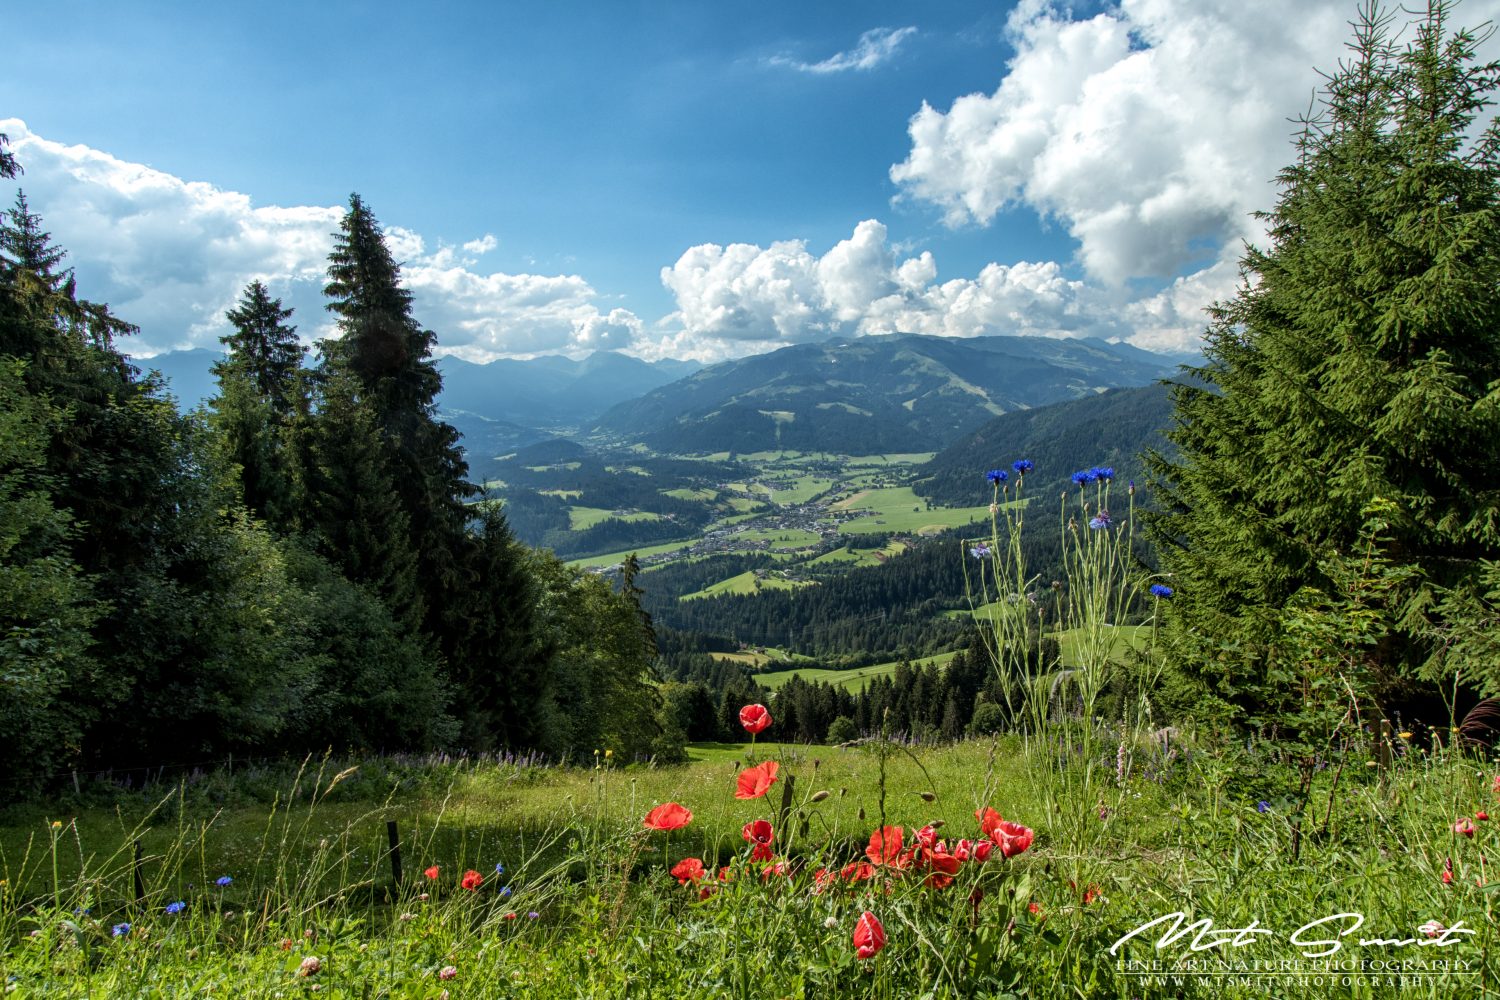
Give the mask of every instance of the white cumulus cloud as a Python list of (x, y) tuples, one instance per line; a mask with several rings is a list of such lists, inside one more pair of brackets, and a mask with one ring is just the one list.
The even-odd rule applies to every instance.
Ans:
[(959, 97), (945, 113), (925, 104), (910, 122), (911, 153), (890, 171), (905, 196), (936, 205), (950, 225), (991, 222), (1006, 207), (1021, 205), (1062, 222), (1079, 243), (1079, 260), (1091, 277), (1116, 286), (1132, 278), (1168, 279), (1214, 260), (1260, 233), (1250, 214), (1274, 201), (1273, 177), (1292, 155), (1293, 117), (1306, 110), (1320, 82), (1317, 68), (1332, 69), (1343, 54), (1351, 8), (1341, 0), (1269, 0), (1255, 5), (1232, 0), (1128, 0), (1087, 20), (1074, 20), (1051, 4), (1029, 0), (1014, 11), (1007, 27), (1015, 55), (995, 92)]
[(916, 33), (916, 27), (908, 26), (899, 28), (880, 27), (864, 32), (853, 49), (839, 52), (821, 61), (810, 63), (784, 56), (773, 57), (768, 61), (774, 65), (788, 67), (799, 71), (822, 75), (850, 71), (869, 71), (890, 60), (896, 53), (905, 40)]
[(1106, 295), (1082, 282), (1066, 278), (1057, 262), (1022, 262), (1011, 265), (989, 264), (975, 277), (937, 282), (937, 264), (930, 251), (900, 260), (881, 221), (865, 219), (850, 234), (817, 258), (801, 240), (780, 241), (765, 248), (749, 244), (704, 244), (688, 249), (673, 266), (662, 269), (662, 280), (678, 303), (668, 332), (648, 351), (652, 356), (682, 355), (709, 359), (833, 336), (905, 332), (962, 337), (1001, 334), (1055, 336), (1120, 336), (1126, 333)]
[[(216, 348), (229, 327), (224, 315), (252, 279), (260, 279), (296, 313), (292, 320), (309, 341), (335, 332), (321, 296), (329, 252), (344, 206), (255, 206), (247, 195), (177, 177), (82, 145), (63, 145), (32, 133), (21, 120), (0, 121), (25, 172), (19, 180), (33, 209), (78, 270), (80, 294), (109, 304), (114, 312), (142, 329), (121, 347), (138, 356), (191, 347)], [(386, 228), (387, 241), (413, 294), (415, 318), (438, 333), (439, 351), (482, 362), (501, 355), (627, 346), (641, 331), (641, 322), (623, 308), (600, 312), (596, 292), (582, 276), (487, 273), (476, 268), (477, 258), (499, 245), (493, 234), (430, 251), (420, 233), (395, 225)]]

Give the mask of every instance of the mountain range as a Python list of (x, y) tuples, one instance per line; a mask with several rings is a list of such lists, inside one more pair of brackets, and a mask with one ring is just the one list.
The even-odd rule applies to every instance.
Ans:
[(1096, 340), (1006, 336), (961, 338), (897, 334), (840, 339), (794, 345), (765, 354), (719, 363), (608, 409), (593, 428), (596, 433), (675, 453), (780, 449), (869, 453), (936, 451), (1001, 414), (1091, 396), (1110, 388), (1146, 385), (1175, 371), (1174, 360), (1125, 345)]
[[(801, 344), (705, 367), (696, 362), (667, 360), (651, 363), (615, 352), (598, 352), (579, 360), (553, 356), (475, 364), (451, 356), (437, 359), (444, 385), (438, 400), (439, 414), (461, 432), (475, 473), (481, 476), (495, 457), (536, 442), (562, 436), (619, 444), (642, 444), (665, 453), (753, 452), (774, 449), (868, 454), (939, 451), (997, 417), (1068, 400), (1086, 399), (1114, 388), (1146, 385), (1174, 373), (1176, 359), (1101, 340), (998, 336), (961, 339), (896, 333)], [(159, 370), (184, 409), (208, 400), (218, 389), (210, 370), (220, 353), (199, 349), (163, 354), (136, 364)]]

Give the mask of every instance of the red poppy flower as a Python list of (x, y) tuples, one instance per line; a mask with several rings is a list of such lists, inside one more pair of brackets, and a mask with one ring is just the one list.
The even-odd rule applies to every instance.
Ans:
[(460, 883), (462, 888), (471, 891), (475, 890), (483, 883), (483, 878), (481, 874), (474, 870), (469, 870), (464, 873)]
[(762, 881), (765, 881), (774, 876), (784, 877), (788, 875), (790, 870), (785, 860), (768, 864), (764, 866), (761, 873)]
[(1086, 905), (1091, 904), (1097, 900), (1103, 900), (1102, 890), (1096, 885), (1091, 883), (1084, 892), (1082, 898), (1082, 902)]
[(892, 865), (898, 867), (903, 867), (901, 854), (903, 843), (903, 828), (899, 826), (885, 826), (872, 833), (867, 847), (866, 854), (870, 861), (876, 866)]
[(1488, 821), (1490, 817), (1487, 812), (1481, 810), (1476, 813), (1475, 819), (1479, 821)]
[(986, 806), (979, 810), (976, 810), (975, 815), (978, 820), (981, 832), (987, 837), (993, 837), (993, 831), (1002, 821), (1002, 816), (992, 808)]
[(1033, 915), (1040, 915), (1042, 911), (1039, 905), (1034, 901), (1028, 902), (1028, 912)]
[(1027, 850), (1033, 842), (1034, 833), (1030, 828), (1008, 821), (1000, 821), (990, 834), (995, 844), (1006, 858), (1011, 858)]
[(652, 809), (643, 820), (643, 826), (650, 829), (662, 831), (674, 830), (685, 826), (692, 821), (693, 813), (676, 802), (668, 802)]
[(700, 858), (690, 857), (681, 860), (672, 868), (670, 874), (678, 880), (680, 884), (685, 885), (702, 879), (707, 872)]
[(775, 761), (766, 761), (742, 771), (738, 778), (735, 798), (745, 800), (759, 798), (765, 795), (769, 788), (777, 779), (779, 764)]
[(757, 820), (745, 825), (742, 830), (743, 839), (756, 845), (750, 856), (750, 861), (770, 861), (774, 856), (770, 845), (774, 842), (774, 833), (772, 825), (767, 820)]
[(431, 880), (435, 880), (439, 877), (440, 871), (440, 866), (434, 865), (427, 868), (424, 873), (427, 879)]
[(1458, 834), (1472, 838), (1475, 832), (1475, 828), (1472, 821), (1467, 817), (1462, 817), (1453, 824), (1453, 831)]
[(994, 849), (994, 845), (993, 841), (987, 840), (982, 840), (974, 843), (971, 853), (973, 862), (982, 863), (987, 861), (990, 857)]
[(856, 957), (860, 959), (870, 959), (886, 945), (886, 934), (880, 921), (872, 912), (864, 911), (858, 920), (853, 935), (853, 943), (856, 949)]
[(765, 706), (757, 703), (745, 706), (739, 711), (739, 720), (746, 731), (753, 735), (758, 734), (770, 726), (774, 720)]
[(866, 861), (847, 864), (839, 873), (840, 878), (850, 882), (868, 880), (874, 877), (876, 870), (874, 865)]

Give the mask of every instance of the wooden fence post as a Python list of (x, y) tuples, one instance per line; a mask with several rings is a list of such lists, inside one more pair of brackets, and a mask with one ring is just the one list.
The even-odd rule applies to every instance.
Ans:
[(390, 819), (387, 823), (387, 830), (390, 849), (391, 866), (394, 884), (399, 890), (402, 880), (402, 868), (400, 852), (400, 844), (397, 821)]

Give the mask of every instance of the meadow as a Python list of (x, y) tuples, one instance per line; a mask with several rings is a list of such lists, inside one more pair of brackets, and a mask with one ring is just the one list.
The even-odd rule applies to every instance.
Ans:
[[(1497, 988), (1490, 857), (1496, 857), (1496, 767), (1427, 733), (1400, 736), (1390, 754), (1359, 738), (1327, 760), (1304, 791), (1284, 751), (1273, 743), (1194, 732), (1147, 740), (1118, 727), (1098, 727), (1083, 746), (1017, 736), (920, 748), (874, 738), (842, 748), (759, 743), (700, 746), (685, 767), (617, 766), (608, 752), (573, 767), (500, 760), (364, 760), (240, 766), (133, 792), (84, 786), (81, 799), (13, 809), (0, 816), (0, 939), (10, 996), (243, 996), (538, 997), (610, 996), (867, 997), (1485, 996)], [(642, 824), (676, 802), (692, 817), (670, 831)], [(776, 780), (746, 798), (743, 775), (773, 766)], [(400, 835), (401, 881), (393, 874), (388, 822)]]

